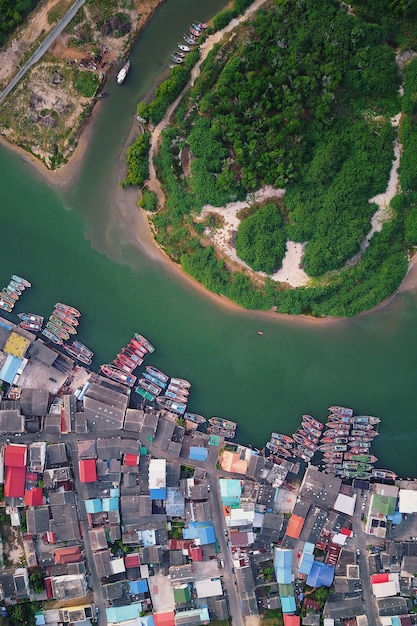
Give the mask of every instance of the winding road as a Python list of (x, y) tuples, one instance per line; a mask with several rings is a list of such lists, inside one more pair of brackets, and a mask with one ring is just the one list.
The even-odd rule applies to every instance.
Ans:
[(85, 3), (85, 0), (76, 0), (64, 16), (50, 32), (45, 39), (39, 46), (29, 59), (12, 79), (0, 94), (0, 104), (4, 99), (14, 88), (32, 66), (39, 61), (49, 48), (56, 38), (57, 38), (70, 22), (76, 14), (81, 6)]

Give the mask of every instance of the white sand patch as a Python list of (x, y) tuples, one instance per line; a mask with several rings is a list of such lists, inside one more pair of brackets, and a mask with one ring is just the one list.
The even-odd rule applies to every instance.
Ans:
[[(210, 237), (214, 245), (235, 262), (252, 271), (250, 267), (237, 256), (234, 241), (240, 221), (237, 215), (242, 209), (247, 208), (256, 202), (263, 202), (271, 198), (282, 198), (285, 194), (285, 189), (276, 189), (270, 186), (266, 186), (249, 196), (246, 201), (229, 203), (222, 207), (215, 207), (207, 204), (202, 208), (200, 219), (204, 219), (209, 213), (214, 213), (223, 217), (224, 223), (222, 228), (207, 230), (206, 235)], [(304, 244), (288, 241), (286, 245), (287, 251), (283, 261), (282, 268), (271, 276), (272, 281), (285, 282), (294, 287), (305, 285), (309, 281), (309, 277), (301, 268), (301, 263), (304, 250)], [(256, 272), (260, 276), (268, 276), (262, 272)]]
[(285, 282), (294, 287), (305, 286), (310, 280), (307, 274), (301, 267), (302, 258), (304, 253), (305, 244), (295, 242), (291, 241), (287, 241), (286, 246), (287, 251), (283, 260), (281, 269), (276, 272), (271, 276), (272, 280), (279, 282)]

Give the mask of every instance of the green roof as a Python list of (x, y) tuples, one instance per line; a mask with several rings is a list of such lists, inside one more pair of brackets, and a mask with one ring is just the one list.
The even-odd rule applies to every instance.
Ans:
[(176, 604), (181, 604), (189, 602), (191, 598), (190, 591), (188, 585), (183, 585), (185, 586), (178, 587), (174, 587), (174, 599)]
[(279, 583), (281, 584), (278, 585), (279, 589), (279, 593), (280, 597), (287, 596), (294, 596), (294, 587), (292, 583), (284, 584)]
[(377, 512), (383, 516), (392, 516), (395, 511), (396, 502), (396, 498), (379, 494), (375, 494), (372, 501), (372, 510)]
[(219, 447), (220, 443), (220, 436), (215, 435), (211, 435), (209, 441), (209, 445)]

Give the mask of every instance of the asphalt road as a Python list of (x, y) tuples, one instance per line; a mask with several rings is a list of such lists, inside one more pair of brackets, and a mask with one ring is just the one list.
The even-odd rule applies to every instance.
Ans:
[(0, 103), (14, 88), (31, 67), (40, 60), (42, 56), (46, 53), (52, 43), (71, 21), (79, 9), (85, 2), (85, 0), (76, 0), (64, 16), (50, 32), (34, 53), (18, 72), (5, 88), (0, 94)]

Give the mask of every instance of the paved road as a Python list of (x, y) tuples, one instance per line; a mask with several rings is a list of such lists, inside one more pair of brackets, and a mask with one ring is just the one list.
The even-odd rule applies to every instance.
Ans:
[(84, 4), (85, 0), (76, 0), (64, 16), (50, 32), (44, 41), (40, 44), (38, 48), (30, 58), (19, 71), (0, 94), (0, 103), (13, 89), (32, 66), (40, 60), (42, 56), (46, 53), (52, 43), (71, 21), (81, 6)]

